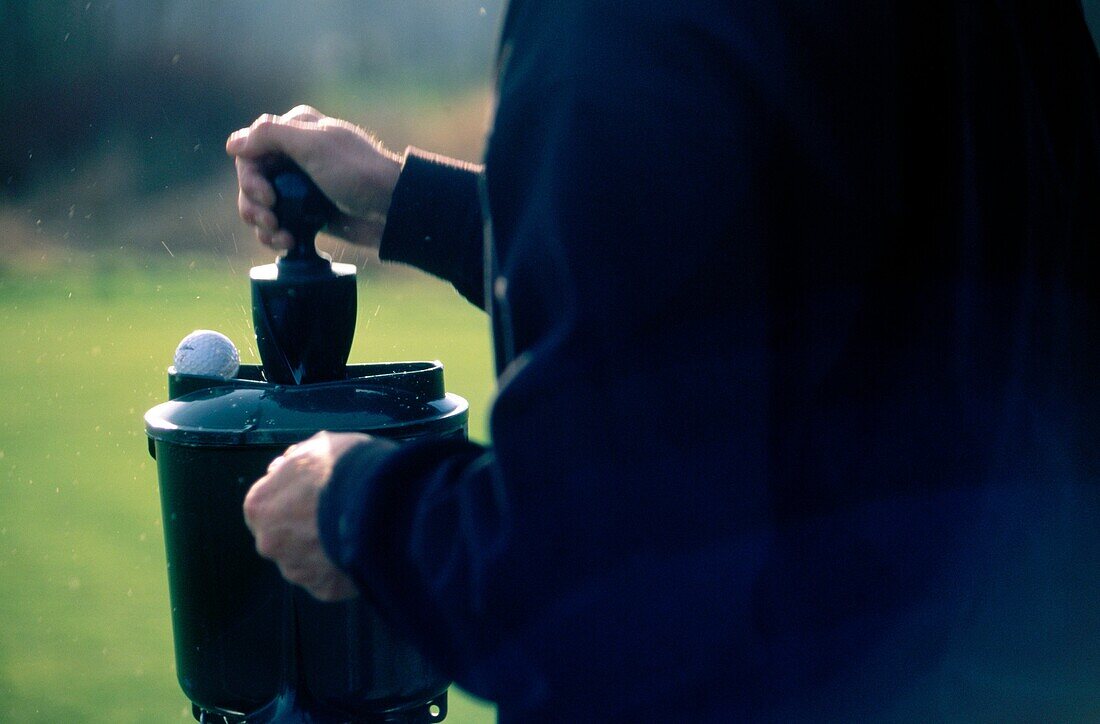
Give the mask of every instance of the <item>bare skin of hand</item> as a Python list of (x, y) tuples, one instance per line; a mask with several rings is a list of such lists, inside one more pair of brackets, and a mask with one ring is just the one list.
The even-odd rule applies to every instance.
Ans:
[(321, 432), (305, 441), (291, 447), (269, 465), (268, 472), (251, 487), (244, 501), (245, 522), (254, 535), (258, 554), (275, 562), (284, 577), (290, 582), (301, 586), (316, 598), (323, 601), (339, 601), (357, 597), (358, 591), (353, 581), (334, 565), (326, 555), (319, 537), (317, 514), (319, 496), (331, 478), (333, 468), (341, 455), (358, 442), (369, 439), (367, 435)]
[(279, 154), (290, 157), (306, 172), (339, 209), (341, 216), (331, 222), (325, 230), (352, 243), (377, 249), (385, 222), (385, 217), (402, 164), (401, 157), (387, 150), (371, 134), (349, 122), (328, 117), (308, 105), (300, 105), (281, 116), (263, 115), (250, 125), (231, 134), (226, 143), (227, 153), (235, 158), (239, 186), (238, 211), (242, 219), (253, 227), (259, 242), (276, 249), (288, 249), (294, 244), (290, 234), (278, 228), (273, 209), (275, 198), (274, 190), (261, 173), (261, 162), (264, 157)]

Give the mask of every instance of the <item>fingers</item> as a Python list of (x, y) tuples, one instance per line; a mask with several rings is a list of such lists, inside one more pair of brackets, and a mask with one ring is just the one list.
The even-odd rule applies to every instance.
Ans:
[(279, 250), (286, 250), (291, 248), (294, 244), (292, 236), (288, 232), (277, 228), (277, 222), (273, 209), (258, 204), (246, 196), (243, 190), (239, 193), (238, 204), (239, 216), (247, 223), (253, 226), (257, 240), (264, 245)]
[(280, 230), (273, 209), (275, 202), (274, 190), (263, 174), (259, 159), (270, 154), (286, 154), (301, 163), (303, 155), (308, 148), (310, 131), (315, 129), (317, 123), (328, 119), (321, 112), (309, 105), (299, 105), (281, 116), (266, 114), (259, 117), (251, 126), (234, 132), (226, 142), (227, 153), (234, 155), (239, 187), (238, 212), (243, 221), (253, 226), (257, 240), (262, 244), (277, 250), (288, 250), (294, 245), (292, 236), (284, 230)]
[(303, 104), (295, 107), (281, 116), (270, 114), (264, 114), (257, 118), (249, 127), (240, 129), (231, 134), (227, 140), (226, 149), (229, 155), (253, 159), (272, 153), (285, 153), (300, 162), (302, 153), (307, 149), (309, 142), (309, 131), (314, 130), (317, 124), (333, 120), (311, 106)]
[(259, 479), (251, 486), (246, 495), (243, 504), (243, 510), (246, 527), (255, 535), (256, 529), (256, 524), (262, 511), (263, 503), (263, 499), (265, 496), (265, 486), (269, 480), (270, 474)]
[(377, 247), (394, 188), (401, 169), (401, 158), (385, 149), (372, 135), (349, 122), (328, 117), (311, 106), (301, 104), (281, 116), (263, 115), (248, 127), (234, 132), (226, 142), (227, 153), (235, 158), (239, 186), (238, 211), (243, 220), (254, 227), (256, 237), (261, 244), (277, 249), (287, 249), (293, 246), (292, 236), (277, 228), (277, 218), (272, 214), (275, 192), (264, 176), (261, 164), (268, 155), (283, 155), (293, 160), (309, 175), (340, 210), (342, 223), (334, 232), (353, 243)]
[(319, 600), (343, 600), (359, 595), (356, 586), (328, 557), (320, 541), (317, 519), (317, 508), (320, 491), (330, 478), (333, 443), (353, 437), (321, 432), (306, 440), (291, 446), (270, 462), (266, 474), (253, 485), (245, 497), (243, 506), (246, 525), (254, 536), (256, 550), (259, 555), (274, 562), (286, 580), (301, 586)]
[(273, 209), (275, 201), (274, 190), (262, 174), (259, 162), (237, 156), (235, 162), (239, 186), (238, 203), (238, 214), (244, 222), (254, 227), (254, 231), (261, 244), (277, 249), (289, 249), (293, 244), (282, 237), (275, 238), (278, 227), (277, 220)]
[(268, 203), (260, 202), (249, 196), (243, 188), (239, 191), (238, 202), (238, 213), (245, 222), (269, 233), (273, 233), (277, 228), (277, 220), (272, 209), (274, 202)]
[(259, 161), (237, 157), (235, 162), (239, 186), (242, 194), (255, 203), (270, 208), (275, 202), (275, 194), (272, 187), (263, 174), (263, 169)]
[(308, 154), (311, 142), (311, 131), (315, 130), (315, 123), (308, 120), (277, 117), (270, 114), (265, 114), (257, 119), (250, 127), (233, 132), (227, 141), (226, 150), (230, 155), (252, 159), (258, 159), (270, 154), (284, 154), (301, 163)]
[(295, 107), (281, 117), (284, 120), (294, 120), (310, 122), (316, 122), (326, 117), (323, 113), (309, 105), (302, 104)]
[(273, 535), (256, 538), (257, 553), (274, 562), (284, 579), (303, 588), (316, 598), (323, 601), (347, 600), (358, 595), (358, 590), (352, 580), (338, 569), (325, 555), (319, 540), (310, 541), (308, 545), (296, 544), (291, 537)]

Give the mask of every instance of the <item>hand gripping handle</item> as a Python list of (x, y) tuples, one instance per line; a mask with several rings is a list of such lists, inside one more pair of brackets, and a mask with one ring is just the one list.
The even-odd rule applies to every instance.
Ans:
[(318, 254), (315, 247), (315, 234), (338, 214), (336, 207), (311, 179), (296, 163), (286, 156), (275, 156), (264, 162), (263, 173), (274, 188), (276, 198), (274, 210), (279, 227), (288, 231), (294, 240), (294, 244), (283, 260), (295, 262), (310, 262), (325, 261)]

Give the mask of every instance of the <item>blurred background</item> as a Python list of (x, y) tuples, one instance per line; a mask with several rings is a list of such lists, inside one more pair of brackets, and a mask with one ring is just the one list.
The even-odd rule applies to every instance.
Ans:
[(224, 197), (233, 179), (224, 152), (225, 135), (264, 112), (282, 113), (301, 101), (368, 126), (397, 151), (412, 140), (442, 152), (477, 158), (488, 114), (488, 84), (502, 3), (459, 0), (344, 1), (244, 0), (56, 0), (49, 2), (1, 1), (0, 6), (0, 191), (5, 259), (45, 244), (78, 247), (92, 251), (123, 246), (132, 254), (178, 239), (189, 250), (223, 251), (224, 241), (205, 221), (226, 223)]
[[(156, 472), (146, 448), (142, 414), (166, 397), (166, 370), (178, 341), (195, 328), (215, 328), (234, 339), (245, 363), (255, 363), (247, 269), (272, 261), (236, 216), (235, 173), (223, 150), (226, 136), (264, 112), (281, 113), (302, 102), (368, 127), (397, 152), (410, 143), (466, 159), (479, 159), (490, 111), (490, 83), (503, 0), (201, 0), (0, 0), (0, 423), (0, 722), (147, 722), (192, 720), (189, 705), (176, 683)], [(471, 436), (484, 440), (486, 404), (493, 382), (487, 321), (446, 284), (328, 239), (319, 243), (336, 258), (359, 265), (359, 320), (352, 362), (442, 359), (449, 389), (471, 401)], [(495, 722), (494, 708), (452, 689), (450, 722)]]
[[(472, 160), (479, 159), (491, 107), (490, 69), (505, 0), (0, 0), (0, 596), (0, 722), (146, 722), (191, 720), (190, 708), (175, 681), (158, 492), (142, 426), (142, 413), (166, 396), (165, 372), (177, 342), (195, 328), (217, 328), (236, 341), (244, 362), (254, 363), (247, 270), (270, 260), (235, 215), (235, 175), (223, 149), (226, 136), (264, 112), (281, 113), (302, 101), (365, 126), (395, 151), (411, 144)], [(352, 361), (441, 359), (449, 389), (471, 400), (471, 436), (483, 439), (492, 377), (487, 323), (448, 286), (404, 267), (387, 265), (330, 239), (320, 244), (337, 258), (360, 265), (359, 324)], [(493, 722), (494, 709), (455, 691), (449, 722)], [(1093, 30), (1100, 26), (1100, 0), (1084, 3)]]

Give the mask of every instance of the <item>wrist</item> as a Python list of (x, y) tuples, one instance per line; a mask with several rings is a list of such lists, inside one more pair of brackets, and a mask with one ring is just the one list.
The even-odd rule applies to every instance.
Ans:
[(355, 245), (377, 250), (384, 230), (387, 214), (405, 159), (379, 146), (376, 154), (369, 158), (361, 173), (362, 198), (367, 202), (360, 208), (348, 213), (342, 213), (325, 228), (327, 232)]
[(366, 179), (370, 188), (367, 196), (370, 200), (369, 211), (364, 216), (380, 216), (384, 218), (390, 206), (394, 192), (401, 174), (405, 159), (404, 154), (396, 154), (379, 145), (376, 154), (369, 159), (370, 163), (366, 171)]
[(336, 218), (329, 222), (324, 231), (350, 244), (374, 250), (379, 248), (386, 221), (385, 215), (379, 214), (373, 214), (369, 217), (363, 217), (341, 214)]

